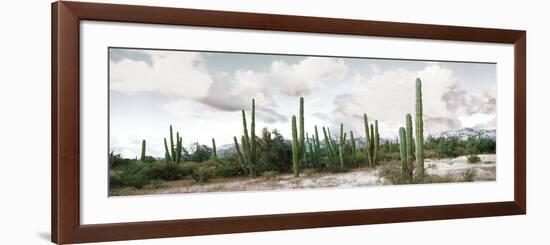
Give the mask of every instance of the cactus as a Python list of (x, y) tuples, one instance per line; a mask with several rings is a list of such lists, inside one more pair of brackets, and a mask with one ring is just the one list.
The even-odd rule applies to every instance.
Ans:
[(146, 141), (144, 138), (142, 141), (141, 153), (141, 157), (140, 159), (142, 162), (145, 161), (146, 153)]
[(300, 152), (298, 139), (296, 125), (296, 116), (292, 116), (292, 151), (293, 169), (294, 177), (299, 177), (299, 170)]
[(170, 151), (169, 151), (166, 138), (164, 138), (165, 154), (165, 159), (166, 163), (170, 163), (172, 160), (171, 161)]
[(374, 133), (373, 142), (374, 140), (373, 149), (373, 161), (376, 166), (379, 154), (380, 142), (378, 130), (378, 122), (379, 121), (375, 120), (374, 128), (373, 135)]
[(401, 127), (399, 129), (399, 143), (400, 157), (402, 164), (402, 174), (405, 178), (406, 177), (408, 173), (408, 169), (409, 163), (407, 162), (409, 158), (408, 157), (407, 147), (406, 147), (408, 144), (406, 136), (406, 132), (405, 128)]
[(170, 150), (172, 159), (176, 158), (175, 157), (175, 147), (173, 137), (173, 129), (171, 124), (170, 127)]
[(350, 130), (351, 149), (352, 157), (353, 161), (355, 161), (356, 157), (356, 146), (354, 137), (353, 132), (354, 131)]
[(334, 155), (333, 150), (331, 145), (331, 141), (327, 133), (327, 131), (324, 126), (323, 129), (324, 138), (325, 148), (327, 152), (328, 158), (329, 159), (328, 163), (331, 163)]
[(343, 125), (341, 122), (340, 127), (340, 141), (338, 146), (339, 158), (340, 163), (340, 167), (344, 167), (344, 150), (345, 138), (345, 134), (343, 129)]
[(243, 140), (244, 138), (242, 145), (243, 145), (243, 149), (246, 160), (247, 166), (249, 167), (249, 171), (250, 177), (254, 177), (253, 168), (252, 156), (250, 140), (248, 133), (246, 118), (245, 112), (246, 111), (242, 110), (242, 114), (243, 132)]
[(182, 140), (180, 136), (179, 135), (179, 131), (177, 134), (176, 140), (175, 157), (175, 161), (178, 165), (179, 164), (181, 160), (182, 144)]
[(303, 165), (307, 162), (305, 161), (306, 157), (305, 139), (304, 120), (304, 98), (300, 96), (299, 111), (299, 125), (300, 129), (299, 134), (300, 158), (303, 162), (302, 165)]
[(406, 114), (406, 126), (405, 133), (406, 133), (405, 137), (406, 163), (407, 164), (406, 169), (406, 176), (410, 179), (414, 178), (413, 177), (413, 170), (414, 168), (412, 163), (413, 159), (413, 135), (412, 118), (410, 114)]
[(315, 137), (314, 141), (315, 145), (315, 161), (318, 167), (320, 164), (320, 145), (318, 131), (316, 124), (314, 128), (315, 133)]
[(365, 151), (368, 162), (371, 167), (374, 167), (372, 156), (372, 154), (370, 150), (371, 146), (370, 141), (370, 136), (368, 120), (367, 114), (365, 112), (363, 119), (364, 119), (365, 137), (365, 146), (364, 151)]
[(234, 136), (234, 142), (235, 150), (237, 154), (238, 159), (242, 169), (245, 174), (248, 172), (247, 169), (246, 164), (239, 146), (238, 141), (236, 136)]
[(255, 99), (252, 99), (252, 103), (251, 128), (251, 145), (250, 149), (251, 153), (250, 160), (251, 158), (251, 170), (250, 172), (252, 177), (255, 177), (256, 173), (256, 161), (257, 163), (256, 154), (256, 144), (255, 125)]
[(310, 139), (306, 132), (306, 141), (308, 148), (309, 154), (307, 154), (309, 159), (308, 160), (310, 165), (313, 166), (315, 162), (315, 153), (313, 145), (314, 144), (313, 137), (312, 137), (310, 141)]
[(217, 158), (217, 154), (216, 147), (215, 139), (213, 137), (212, 139), (212, 154), (213, 158)]
[(418, 77), (416, 80), (416, 146), (415, 144), (416, 152), (416, 158), (418, 171), (418, 175), (421, 180), (424, 176), (424, 165), (423, 142), (424, 138), (423, 133), (423, 116), (422, 93), (422, 86), (421, 81)]
[(241, 144), (243, 147), (243, 161), (245, 164), (246, 169), (247, 167), (246, 173), (247, 171), (250, 175), (249, 170), (250, 169), (249, 166), (250, 165), (249, 158), (249, 152), (247, 149), (246, 151), (247, 147), (245, 136), (242, 136), (241, 139)]

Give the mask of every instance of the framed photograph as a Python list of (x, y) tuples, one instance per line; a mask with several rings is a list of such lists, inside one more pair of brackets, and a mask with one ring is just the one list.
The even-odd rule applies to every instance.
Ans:
[(525, 134), (526, 116), (526, 31), (327, 18), (61, 1), (52, 5), (52, 241), (60, 244), (355, 225), (526, 214)]

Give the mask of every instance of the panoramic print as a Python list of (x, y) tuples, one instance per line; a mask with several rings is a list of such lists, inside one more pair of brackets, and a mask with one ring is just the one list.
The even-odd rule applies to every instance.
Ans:
[(374, 188), (385, 185), (455, 183), (496, 181), (496, 63), (484, 63), (293, 55), (117, 48), (109, 48), (109, 196), (164, 194), (366, 187)]

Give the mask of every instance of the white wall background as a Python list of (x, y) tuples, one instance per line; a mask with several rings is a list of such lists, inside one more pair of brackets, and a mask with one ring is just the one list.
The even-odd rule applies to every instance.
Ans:
[[(509, 3), (494, 0), (488, 1), (387, 0), (370, 2), (341, 0), (336, 1), (274, 0), (255, 1), (251, 0), (191, 0), (187, 1), (169, 0), (160, 1), (144, 0), (114, 1), (109, 2), (210, 9), (333, 17), (502, 28), (527, 29), (528, 122), (527, 137), (528, 151), (528, 214), (524, 216), (486, 218), (331, 228), (255, 233), (119, 242), (113, 244), (329, 244), (395, 244), (402, 243), (417, 244), (478, 244), (547, 243), (549, 239), (546, 235), (550, 214), (550, 163), (546, 157), (548, 153), (546, 137), (550, 136), (547, 129), (550, 119), (547, 106), (550, 102), (548, 69), (549, 63), (546, 56), (550, 54), (550, 31), (546, 23), (550, 22), (550, 18), (544, 1), (525, 1)], [(50, 0), (29, 0), (25, 1), (10, 1), (3, 4), (0, 19), (0, 116), (0, 189), (2, 196), (0, 203), (0, 244), (45, 244), (49, 243), (50, 217), (50, 22)]]

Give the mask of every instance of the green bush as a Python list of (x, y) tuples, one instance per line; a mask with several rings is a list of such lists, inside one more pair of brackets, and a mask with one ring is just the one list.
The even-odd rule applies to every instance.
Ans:
[(479, 163), (481, 160), (479, 156), (477, 155), (469, 155), (467, 158), (468, 163)]
[(151, 180), (150, 183), (152, 187), (156, 189), (160, 188), (164, 186), (164, 181), (162, 180), (158, 180), (159, 179), (155, 180)]
[(473, 182), (475, 177), (477, 173), (475, 169), (468, 169), (462, 174), (464, 182)]
[(193, 162), (185, 162), (180, 164), (180, 169), (182, 176), (192, 176), (194, 170), (201, 166), (201, 163)]
[(203, 165), (213, 166), (215, 171), (214, 176), (217, 177), (231, 177), (244, 175), (243, 169), (239, 163), (237, 158), (233, 155), (226, 156), (220, 157), (213, 159), (211, 159), (200, 164)]
[(151, 180), (164, 180), (169, 181), (176, 180), (180, 179), (185, 176), (185, 174), (182, 169), (181, 165), (173, 163), (167, 163), (163, 161), (157, 161), (147, 166), (149, 167), (144, 168), (143, 172), (144, 176)]
[(201, 165), (193, 171), (192, 175), (191, 175), (193, 179), (197, 182), (206, 182), (212, 177), (215, 175), (215, 166), (209, 165)]
[(148, 184), (149, 180), (143, 173), (144, 166), (140, 164), (135, 163), (130, 165), (123, 171), (115, 172), (110, 173), (109, 180), (109, 184), (110, 188), (125, 187), (133, 187), (139, 189)]
[(142, 161), (146, 163), (152, 163), (156, 161), (156, 159), (154, 157), (150, 156), (145, 156), (143, 160)]
[(316, 173), (318, 171), (315, 169), (305, 169), (304, 171), (303, 169), (303, 174), (308, 177), (309, 177)]
[(276, 177), (279, 173), (280, 172), (274, 171), (266, 171), (262, 173), (262, 177), (265, 179), (272, 179)]

